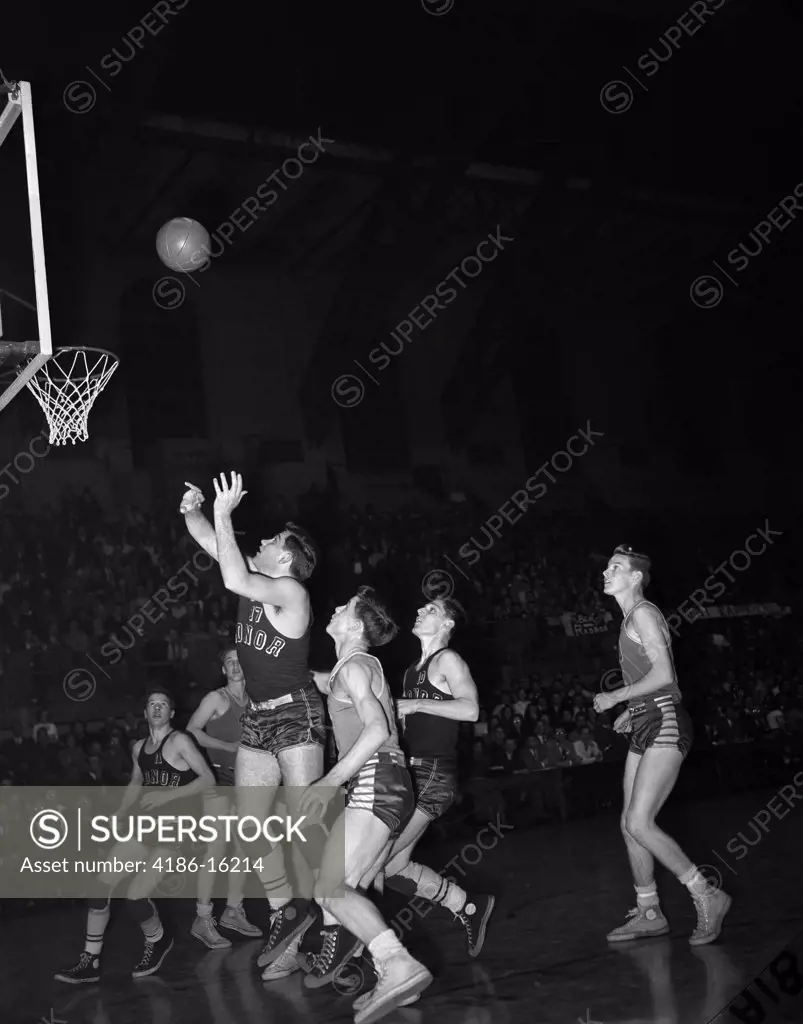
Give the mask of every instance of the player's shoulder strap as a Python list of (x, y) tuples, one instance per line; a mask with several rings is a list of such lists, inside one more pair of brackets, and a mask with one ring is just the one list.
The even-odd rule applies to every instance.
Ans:
[(349, 697), (339, 697), (336, 693), (332, 692), (332, 687), (339, 672), (346, 663), (358, 655), (368, 658), (375, 662), (378, 670), (381, 681), (381, 685), (379, 693), (373, 692), (378, 699), (382, 696), (385, 686), (384, 672), (381, 663), (378, 658), (374, 655), (364, 651), (353, 651), (339, 660), (334, 667), (330, 675), (330, 694), (333, 700), (343, 703), (349, 704), (353, 703)]

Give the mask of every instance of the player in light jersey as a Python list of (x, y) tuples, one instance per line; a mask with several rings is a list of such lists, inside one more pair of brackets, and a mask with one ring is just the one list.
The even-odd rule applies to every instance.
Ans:
[(451, 911), (466, 930), (469, 954), (475, 958), (481, 951), (495, 899), (488, 895), (469, 895), (453, 881), (445, 879), (431, 868), (411, 861), (413, 850), (430, 824), (442, 816), (454, 802), (457, 792), (457, 748), (460, 722), (477, 722), (479, 711), (477, 689), (468, 666), (461, 656), (449, 647), (456, 625), (467, 620), (462, 606), (452, 598), (433, 600), (419, 610), (412, 631), (421, 643), (421, 657), (405, 673), (402, 699), (397, 702), (397, 712), (404, 725), (404, 741), (416, 798), (416, 807), (410, 821), (396, 841), (384, 871), (384, 884), (410, 898), (419, 897), (440, 905)]
[[(239, 814), (269, 817), (277, 785), (284, 784), (289, 803), (324, 772), (325, 716), (322, 699), (309, 675), (308, 658), (312, 614), (308, 592), (303, 583), (315, 569), (316, 551), (304, 530), (290, 523), (276, 536), (263, 540), (254, 558), (243, 558), (236, 541), (230, 515), (245, 495), (240, 474), (232, 473), (230, 482), (223, 476), (215, 480), (214, 529), (199, 509), (205, 498), (191, 483), (180, 504), (190, 533), (200, 546), (218, 560), (225, 587), (240, 597), (236, 637), (237, 654), (244, 673), (249, 702), (242, 719), (242, 734), (235, 764)], [(269, 939), (258, 960), (266, 981), (288, 973), (272, 963), (305, 932), (315, 917), (312, 901), (312, 875), (309, 880), (310, 897), (289, 897), (281, 846), (277, 844), (270, 853), (255, 850), (264, 864), (259, 876), (272, 909)], [(307, 828), (304, 855), (317, 864), (325, 843), (325, 834)], [(288, 806), (294, 815), (298, 808)]]
[[(123, 820), (138, 801), (143, 814), (158, 815), (161, 807), (173, 801), (200, 793), (214, 784), (214, 777), (202, 754), (187, 734), (171, 727), (175, 707), (172, 697), (162, 689), (154, 688), (146, 697), (145, 715), (150, 735), (134, 744), (132, 774), (116, 816)], [(103, 859), (131, 863), (146, 862), (147, 866), (132, 879), (127, 892), (128, 907), (142, 929), (145, 941), (142, 958), (132, 972), (134, 979), (146, 977), (156, 972), (173, 946), (173, 939), (163, 927), (156, 907), (150, 898), (164, 873), (158, 862), (171, 854), (169, 850), (132, 840), (115, 844)], [(102, 874), (97, 881), (110, 888), (107, 895), (89, 899), (84, 949), (77, 964), (56, 974), (54, 979), (69, 984), (90, 984), (99, 981), (104, 937), (110, 918), (110, 899), (115, 886), (127, 876), (121, 873)]]
[[(219, 818), (236, 811), (231, 788), (235, 782), (235, 760), (242, 730), (241, 719), (248, 702), (244, 675), (240, 666), (235, 646), (224, 648), (221, 659), (226, 685), (205, 695), (188, 724), (187, 730), (208, 753), (216, 776), (216, 788), (205, 793), (204, 814)], [(247, 875), (240, 869), (246, 858), (240, 844), (236, 844), (236, 855), (228, 874), (228, 894), (227, 905), (220, 919), (220, 926), (251, 938), (260, 938), (263, 932), (246, 918), (242, 899)], [(197, 913), (190, 933), (210, 949), (228, 948), (233, 944), (217, 930), (213, 914), (212, 895), (216, 874), (208, 870), (198, 872)], [(204, 858), (219, 863), (226, 855), (225, 836), (222, 832), (216, 841), (208, 845)]]
[(661, 909), (654, 877), (654, 860), (658, 860), (687, 887), (697, 909), (698, 923), (689, 941), (694, 947), (712, 942), (720, 935), (723, 919), (731, 905), (731, 897), (710, 884), (672, 838), (658, 827), (654, 820), (675, 785), (683, 761), (691, 746), (693, 734), (690, 718), (683, 707), (673, 661), (669, 629), (661, 611), (643, 597), (643, 588), (649, 584), (651, 564), (649, 558), (627, 546), (618, 546), (603, 573), (604, 593), (615, 598), (624, 615), (619, 638), (620, 665), (625, 685), (615, 691), (598, 694), (593, 701), (596, 712), (604, 712), (624, 701), (628, 706), (613, 725), (618, 732), (632, 732), (624, 775), (624, 801), (621, 826), (635, 883), (637, 905), (624, 924), (607, 935), (608, 941), (618, 942), (666, 934), (670, 929)]
[[(398, 628), (371, 588), (363, 586), (347, 603), (336, 610), (326, 630), (336, 643), (337, 663), (330, 674), (315, 673), (315, 681), (326, 695), (338, 754), (337, 764), (301, 799), (301, 810), (312, 818), (322, 810), (321, 787), (347, 786), (346, 808), (332, 828), (316, 890), (324, 916), (324, 944), (313, 965), (313, 973), (320, 981), (334, 977), (341, 966), (365, 946), (373, 959), (378, 979), (375, 989), (355, 1001), (355, 1024), (371, 1024), (397, 1007), (413, 1001), (432, 981), (431, 973), (405, 950), (372, 902), (360, 891), (370, 885), (386, 860), (396, 836), (402, 832), (414, 809), (412, 784), (398, 740), (392, 699), (380, 663), (368, 649), (385, 645), (398, 633)], [(345, 849), (345, 893), (343, 899), (325, 895), (337, 889), (343, 878)]]

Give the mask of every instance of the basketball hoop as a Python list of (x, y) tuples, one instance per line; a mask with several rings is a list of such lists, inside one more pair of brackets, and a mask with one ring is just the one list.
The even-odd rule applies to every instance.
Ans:
[(49, 442), (52, 446), (88, 440), (88, 416), (98, 395), (104, 388), (119, 364), (119, 357), (106, 350), (88, 347), (66, 347), (56, 350), (52, 357), (26, 385), (39, 403), (47, 419), (50, 430)]

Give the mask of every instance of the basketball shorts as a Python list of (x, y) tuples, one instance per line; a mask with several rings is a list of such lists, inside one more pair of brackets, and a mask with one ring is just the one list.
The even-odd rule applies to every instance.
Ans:
[(349, 782), (346, 797), (346, 807), (368, 811), (385, 824), (391, 832), (391, 838), (395, 838), (407, 824), (415, 808), (415, 797), (411, 778), (402, 753), (377, 752)]
[(670, 697), (661, 697), (631, 707), (632, 728), (629, 751), (642, 755), (649, 747), (679, 750), (684, 758), (690, 752), (694, 735), (691, 719), (683, 705), (672, 701)]
[(454, 759), (427, 757), (411, 757), (408, 762), (416, 800), (416, 808), (434, 821), (442, 817), (455, 801), (457, 794), (457, 765)]
[(241, 746), (256, 750), (270, 753), (277, 757), (281, 751), (313, 744), (323, 746), (325, 742), (325, 715), (323, 701), (315, 686), (300, 689), (276, 699), (260, 702), (250, 702), (242, 717)]

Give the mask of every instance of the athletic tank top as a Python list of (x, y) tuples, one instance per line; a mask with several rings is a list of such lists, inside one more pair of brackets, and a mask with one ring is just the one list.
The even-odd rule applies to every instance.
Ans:
[(168, 738), (177, 731), (172, 729), (163, 739), (157, 748), (153, 753), (147, 753), (145, 749), (150, 739), (146, 739), (139, 751), (138, 764), (143, 776), (143, 785), (154, 787), (178, 787), (187, 785), (199, 777), (192, 769), (178, 770), (163, 757), (163, 748)]
[[(636, 684), (650, 671), (652, 664), (640, 639), (634, 639), (637, 635), (631, 620), (634, 611), (643, 605), (648, 605), (658, 613), (660, 625), (674, 674), (674, 663), (672, 654), (670, 633), (662, 612), (651, 602), (643, 600), (636, 604), (624, 618), (620, 629), (619, 644), (620, 667), (625, 684)], [(675, 677), (675, 681), (644, 697), (627, 700), (627, 706), (632, 707), (654, 702), (658, 697), (670, 697), (674, 703), (680, 703), (682, 696)]]
[[(404, 720), (404, 741), (410, 757), (430, 757), (453, 758), (457, 747), (460, 723), (456, 720), (449, 719), (423, 713), (407, 716)], [(428, 657), (419, 669), (415, 663), (405, 671), (403, 687), (403, 698), (408, 699), (435, 700), (439, 701), (454, 700), (454, 697), (439, 690), (429, 681), (428, 674), (430, 664), (435, 657), (447, 648), (442, 648)]]
[[(246, 707), (239, 707), (226, 690), (222, 687), (219, 692), (223, 692), (228, 702), (227, 711), (222, 716), (208, 721), (205, 728), (206, 734), (215, 739), (226, 742), (238, 742), (241, 735), (241, 719)], [(237, 752), (211, 748), (207, 751), (214, 767), (229, 777), (233, 776)]]
[(308, 658), (312, 618), (304, 635), (297, 639), (286, 637), (273, 626), (267, 617), (263, 604), (246, 598), (240, 598), (236, 631), (236, 644), (239, 661), (245, 676), (249, 698), (256, 703), (275, 699), (305, 687), (309, 684)]
[[(341, 759), (350, 750), (359, 737), (363, 727), (354, 704), (348, 696), (339, 697), (329, 692), (327, 703), (338, 754)], [(373, 690), (382, 707), (391, 734), (379, 749), (379, 752), (395, 752), (401, 754), (392, 699), (386, 682), (381, 664), (375, 656), (362, 652), (353, 652), (339, 660), (330, 674), (329, 683), (331, 687), (340, 669), (352, 658), (359, 654), (362, 658), (369, 658), (375, 662), (380, 674), (381, 682), (379, 691)]]

